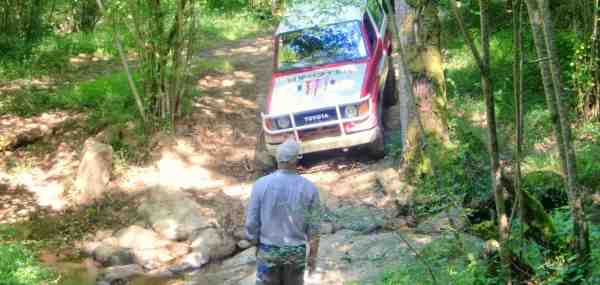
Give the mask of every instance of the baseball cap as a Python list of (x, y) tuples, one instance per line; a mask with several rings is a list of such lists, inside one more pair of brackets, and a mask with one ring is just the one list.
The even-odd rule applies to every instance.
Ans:
[(276, 155), (276, 158), (278, 162), (289, 162), (298, 159), (300, 152), (300, 146), (294, 139), (290, 137), (283, 143), (278, 147)]

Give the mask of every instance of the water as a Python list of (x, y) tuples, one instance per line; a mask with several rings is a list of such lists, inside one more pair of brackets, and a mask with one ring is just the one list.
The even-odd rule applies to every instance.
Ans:
[[(102, 270), (102, 268), (90, 258), (87, 258), (80, 261), (61, 261), (54, 255), (44, 252), (41, 255), (42, 262), (60, 274), (60, 279), (58, 280), (58, 284), (65, 285), (95, 285), (96, 281)], [(181, 284), (181, 280), (166, 278), (140, 275), (133, 278), (128, 284), (133, 285), (174, 285)]]

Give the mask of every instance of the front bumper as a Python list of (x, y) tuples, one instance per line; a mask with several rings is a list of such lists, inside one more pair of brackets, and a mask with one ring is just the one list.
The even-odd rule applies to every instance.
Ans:
[[(381, 133), (378, 127), (376, 127), (371, 129), (350, 134), (332, 137), (328, 137), (307, 141), (300, 142), (301, 148), (301, 153), (304, 154), (327, 150), (348, 148), (371, 143), (375, 141)], [(266, 146), (268, 151), (271, 155), (275, 156), (277, 148), (280, 144), (271, 144), (267, 143)]]
[[(267, 136), (274, 136), (286, 134), (292, 135), (301, 146), (301, 153), (303, 154), (327, 150), (346, 148), (367, 144), (376, 140), (381, 133), (380, 129), (376, 126), (369, 129), (357, 131), (351, 133), (347, 132), (344, 125), (347, 123), (352, 123), (367, 120), (374, 114), (374, 109), (371, 94), (356, 101), (342, 105), (336, 105), (323, 108), (328, 109), (335, 112), (335, 119), (322, 122), (303, 124), (298, 124), (296, 116), (300, 113), (291, 113), (280, 115), (269, 115), (262, 113), (262, 126)], [(339, 135), (322, 137), (316, 139), (302, 140), (299, 132), (336, 126), (339, 131)], [(343, 118), (341, 109), (347, 105), (358, 105), (366, 102), (368, 105), (368, 111), (359, 116), (351, 118)], [(285, 116), (289, 118), (291, 122), (291, 126), (286, 129), (276, 130), (270, 129), (267, 125), (267, 121), (281, 116)], [(267, 140), (266, 146), (269, 153), (275, 155), (279, 143), (271, 143)]]

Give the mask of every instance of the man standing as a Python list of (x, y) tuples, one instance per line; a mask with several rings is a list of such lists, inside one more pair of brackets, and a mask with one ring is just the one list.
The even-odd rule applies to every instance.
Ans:
[[(315, 271), (318, 251), (320, 223), (319, 221), (320, 203), (319, 193), (314, 184), (296, 173), (296, 168), (300, 151), (300, 145), (291, 138), (279, 146), (276, 156), (279, 169), (274, 173), (261, 178), (254, 185), (246, 215), (246, 234), (249, 240), (257, 243), (257, 285), (302, 285), (304, 281), (304, 272), (307, 263), (310, 274)], [(309, 243), (310, 252), (306, 261), (306, 243)]]

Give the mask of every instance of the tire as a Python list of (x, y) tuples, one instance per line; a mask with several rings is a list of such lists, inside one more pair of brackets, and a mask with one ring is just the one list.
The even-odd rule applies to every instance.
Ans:
[(384, 95), (384, 104), (386, 108), (390, 107), (397, 104), (399, 100), (399, 98), (396, 86), (396, 78), (394, 66), (391, 56), (390, 57), (389, 69), (388, 71), (383, 93)]
[(254, 172), (256, 177), (263, 176), (275, 170), (277, 166), (276, 159), (267, 151), (264, 130), (263, 132), (262, 128), (257, 136), (257, 141), (255, 149), (254, 166)]
[(379, 133), (376, 139), (376, 140), (369, 144), (367, 148), (368, 150), (368, 154), (370, 158), (378, 160), (384, 158), (385, 156), (385, 148), (384, 137), (382, 129), (380, 129)]
[(382, 104), (378, 104), (378, 118), (379, 116), (378, 124), (378, 131), (377, 138), (367, 146), (367, 150), (370, 158), (378, 160), (385, 157), (385, 143), (384, 136), (383, 115), (383, 111)]

